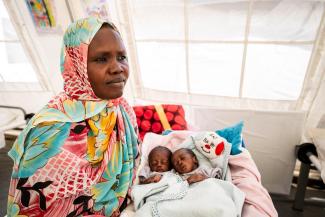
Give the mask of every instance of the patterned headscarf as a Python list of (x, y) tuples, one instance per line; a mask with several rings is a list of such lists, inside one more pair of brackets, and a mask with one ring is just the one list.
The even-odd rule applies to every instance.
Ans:
[[(123, 98), (108, 100), (99, 99), (94, 93), (89, 82), (87, 72), (87, 62), (88, 46), (99, 29), (106, 22), (113, 30), (117, 31), (113, 24), (94, 18), (86, 18), (71, 24), (65, 33), (61, 55), (61, 70), (64, 82), (64, 91), (55, 97), (38, 113), (32, 119), (18, 138), (9, 153), (10, 157), (14, 160), (14, 166), (9, 195), (8, 214), (13, 213), (26, 215), (35, 213), (35, 206), (39, 205), (40, 215), (48, 214), (52, 216), (62, 216), (70, 214), (82, 214), (75, 207), (77, 203), (83, 200), (87, 200), (87, 212), (101, 214), (108, 216), (117, 211), (125, 197), (134, 177), (135, 159), (138, 153), (137, 129), (135, 116), (132, 109)], [(38, 199), (25, 198), (27, 193), (33, 191), (26, 186), (47, 186), (42, 191), (44, 195)], [(61, 171), (62, 165), (67, 169)], [(37, 183), (48, 183), (43, 185)], [(29, 210), (32, 205), (34, 209)]]

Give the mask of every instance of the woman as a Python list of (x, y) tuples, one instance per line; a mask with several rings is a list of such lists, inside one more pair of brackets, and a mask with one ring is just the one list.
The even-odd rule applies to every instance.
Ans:
[(9, 154), (14, 161), (14, 165), (8, 199), (8, 216), (22, 215), (27, 216), (79, 216), (95, 214), (109, 216), (118, 216), (120, 207), (125, 199), (134, 177), (135, 161), (138, 151), (136, 120), (132, 109), (122, 97), (124, 87), (129, 75), (128, 65), (125, 48), (119, 33), (112, 24), (93, 18), (87, 18), (71, 24), (65, 34), (61, 57), (61, 70), (64, 81), (64, 91), (49, 102), (28, 124), (26, 128), (18, 138)]

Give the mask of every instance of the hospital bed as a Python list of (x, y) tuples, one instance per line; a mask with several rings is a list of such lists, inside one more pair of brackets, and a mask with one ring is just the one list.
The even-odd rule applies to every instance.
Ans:
[(34, 114), (32, 113), (28, 113), (21, 107), (2, 105), (0, 105), (0, 148), (3, 148), (5, 145), (5, 135), (4, 137), (5, 132), (11, 130), (11, 131), (16, 129), (18, 131), (15, 134), (16, 137), (24, 127), (28, 121)]
[[(304, 112), (289, 112), (267, 111), (239, 110), (228, 110), (209, 108), (197, 107), (193, 107), (190, 111), (186, 111), (193, 121), (192, 125), (199, 130), (212, 131), (227, 127), (237, 123), (241, 120), (244, 122), (243, 135), (245, 144), (253, 159), (257, 166), (262, 178), (262, 184), (270, 193), (284, 195), (289, 195), (290, 193), (293, 176), (296, 163), (296, 157), (295, 153), (296, 145), (300, 144), (306, 115)], [(126, 212), (132, 213), (132, 207), (128, 207)], [(125, 215), (125, 217), (134, 215), (131, 214)]]

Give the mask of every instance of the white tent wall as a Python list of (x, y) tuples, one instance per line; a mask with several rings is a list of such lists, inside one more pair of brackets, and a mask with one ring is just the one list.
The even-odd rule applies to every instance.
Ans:
[[(322, 18), (317, 32), (313, 50), (305, 78), (304, 85), (298, 100), (268, 100), (247, 98), (243, 97), (239, 98), (233, 97), (227, 97), (198, 94), (191, 94), (178, 92), (157, 90), (148, 88), (143, 86), (138, 59), (134, 60), (135, 64), (133, 67), (133, 77), (131, 74), (131, 78), (133, 81), (134, 93), (137, 98), (151, 102), (164, 102), (185, 104), (191, 106), (193, 105), (210, 107), (222, 109), (245, 109), (275, 111), (305, 111), (309, 112), (308, 118), (316, 119), (320, 117), (321, 110), (320, 109), (325, 107), (321, 104), (319, 109), (317, 103), (319, 102), (318, 98), (322, 98), (321, 81), (324, 75), (323, 62), (323, 44), (325, 39), (324, 24), (324, 10), (323, 13)], [(132, 7), (133, 2), (126, 0), (113, 1), (120, 12), (116, 15), (119, 16), (115, 19), (124, 25), (120, 25), (126, 34), (125, 37), (128, 44), (136, 49), (129, 51), (132, 53), (137, 52), (137, 49), (133, 27), (132, 12), (133, 8)], [(210, 4), (214, 1), (210, 0), (199, 2), (203, 4)], [(307, 126), (313, 126), (317, 125), (317, 121), (313, 120), (314, 124)], [(233, 2), (251, 2), (249, 1), (231, 1)], [(193, 3), (197, 3), (197, 1), (189, 1)], [(130, 57), (137, 57), (135, 54)], [(168, 1), (172, 4), (171, 2), (178, 2), (176, 1)], [(141, 3), (146, 1), (137, 1)], [(317, 3), (322, 1), (313, 1)], [(287, 1), (291, 3), (295, 1)], [(312, 107), (314, 111), (310, 111)], [(307, 123), (311, 123), (308, 119)], [(224, 1), (229, 3), (230, 1)], [(223, 1), (218, 1), (219, 3)]]
[(308, 130), (308, 129), (317, 127), (320, 128), (325, 128), (325, 84), (325, 80), (324, 75), (321, 82), (321, 86), (319, 87), (318, 92), (309, 111), (306, 124), (305, 125), (306, 129)]
[[(317, 35), (315, 42), (314, 48), (305, 79), (303, 88), (300, 96), (297, 101), (296, 110), (300, 110), (307, 111), (307, 117), (305, 127), (307, 130), (311, 128), (318, 127), (325, 127), (325, 124), (319, 123), (322, 119), (324, 123), (325, 107), (325, 49), (325, 21), (323, 16)], [(304, 140), (310, 140), (308, 134), (306, 132)]]
[[(323, 105), (318, 105), (318, 102), (323, 98), (321, 93), (320, 80), (323, 76), (324, 72), (323, 65), (323, 50), (324, 32), (320, 30), (319, 37), (321, 41), (317, 43), (315, 48), (313, 58), (320, 61), (311, 61), (305, 83), (304, 89), (297, 103), (290, 101), (284, 101), (256, 100), (244, 98), (239, 99), (226, 97), (176, 93), (143, 88), (141, 80), (141, 73), (139, 69), (136, 53), (136, 46), (133, 37), (132, 22), (129, 5), (129, 1), (124, 0), (118, 1), (112, 0), (108, 1), (111, 18), (120, 28), (123, 36), (127, 44), (130, 57), (132, 73), (129, 84), (126, 91), (129, 99), (134, 97), (146, 100), (161, 102), (165, 101), (190, 105), (201, 105), (210, 106), (221, 108), (233, 108), (252, 109), (257, 108), (263, 110), (299, 110), (310, 111), (309, 117), (314, 121), (306, 120), (310, 125), (317, 126), (317, 119), (321, 117), (318, 107), (323, 108)], [(43, 87), (43, 91), (35, 91), (29, 92), (17, 90), (13, 92), (4, 91), (0, 92), (0, 98), (4, 104), (22, 106), (31, 111), (35, 111), (48, 100), (50, 96), (62, 90), (62, 80), (59, 70), (59, 62), (63, 31), (67, 26), (70, 20), (69, 10), (66, 3), (68, 2), (74, 20), (83, 17), (84, 14), (81, 8), (80, 1), (54, 1), (58, 14), (57, 21), (61, 28), (62, 32), (47, 34), (39, 34), (35, 28), (27, 7), (26, 3), (23, 1), (12, 0), (14, 1), (4, 0), (20, 36), (26, 51), (28, 51), (29, 55)], [(32, 105), (27, 105), (23, 99), (29, 99), (31, 95), (35, 101)]]
[[(295, 100), (271, 100), (255, 99), (242, 97), (238, 98), (234, 97), (225, 97), (206, 94), (188, 93), (184, 92), (166, 91), (152, 89), (144, 86), (141, 77), (142, 73), (139, 69), (138, 56), (134, 55), (130, 55), (132, 60), (135, 56), (137, 59), (133, 60), (136, 65), (132, 67), (133, 71), (133, 75), (131, 78), (134, 83), (135, 96), (142, 99), (160, 102), (170, 102), (191, 105), (198, 105), (222, 108), (226, 108), (233, 109), (231, 108), (270, 110), (286, 111), (303, 110), (308, 110), (308, 108), (300, 106)], [(132, 2), (125, 0), (115, 1), (120, 11), (118, 21), (122, 22), (122, 29), (125, 30), (127, 41), (134, 49), (128, 51), (132, 53), (137, 51), (134, 32), (132, 28), (133, 26), (133, 20), (129, 17), (132, 17)], [(305, 92), (300, 97), (298, 101), (310, 105), (310, 99), (305, 100), (306, 96)], [(314, 61), (309, 61), (312, 63), (309, 68), (311, 69), (309, 74), (313, 74), (312, 69), (317, 68), (318, 62)], [(313, 98), (316, 93), (308, 91), (308, 98)], [(317, 52), (318, 47), (313, 50)], [(308, 73), (306, 78), (310, 77)], [(239, 1), (242, 2), (250, 2), (248, 1)], [(204, 1), (211, 3), (212, 1)], [(269, 42), (273, 44), (277, 42)], [(316, 58), (314, 54), (312, 58)], [(168, 1), (171, 2), (178, 2), (176, 1)]]
[[(44, 32), (40, 33), (36, 30), (31, 16), (25, 1), (15, 0), (3, 0), (8, 10), (11, 19), (28, 57), (30, 59), (34, 69), (38, 75), (38, 78), (42, 88), (42, 90), (36, 90), (28, 91), (28, 88), (20, 89), (18, 84), (14, 91), (0, 91), (0, 96), (1, 104), (23, 107), (28, 112), (36, 112), (56, 93), (62, 90), (62, 79), (60, 73), (60, 53), (62, 42), (62, 36), (65, 29), (70, 22), (69, 14), (64, 1), (54, 1), (59, 16), (56, 16), (59, 27), (58, 32), (54, 33), (48, 33)], [(11, 88), (12, 90), (16, 85), (13, 83)]]
[[(38, 78), (42, 87), (42, 90), (28, 90), (25, 85), (24, 89), (20, 89), (19, 85), (11, 84), (11, 90), (15, 88), (15, 91), (0, 91), (0, 96), (1, 104), (22, 107), (28, 112), (36, 112), (44, 105), (48, 102), (53, 95), (61, 91), (62, 91), (63, 83), (60, 71), (60, 55), (62, 43), (62, 37), (64, 32), (68, 25), (72, 20), (76, 20), (85, 17), (84, 11), (82, 8), (81, 0), (70, 1), (54, 0), (55, 17), (58, 25), (57, 31), (53, 32), (38, 32), (35, 28), (33, 21), (25, 1), (15, 0), (0, 0), (4, 2), (10, 15), (10, 17), (25, 49), (27, 55), (33, 65), (34, 69), (38, 73)], [(133, 92), (131, 89), (131, 80), (126, 88), (125, 97), (132, 102), (133, 100)], [(112, 18), (117, 23), (115, 19), (117, 16), (113, 15)], [(113, 1), (109, 1), (110, 5)], [(115, 14), (115, 10), (111, 13)]]

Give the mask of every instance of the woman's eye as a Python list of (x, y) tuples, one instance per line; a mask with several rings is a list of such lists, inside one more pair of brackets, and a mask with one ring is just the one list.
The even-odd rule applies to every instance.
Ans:
[(105, 57), (98, 57), (94, 60), (97, 62), (104, 62), (108, 59)]
[(128, 60), (126, 59), (128, 58), (124, 55), (120, 55), (122, 56), (118, 56), (118, 61)]

